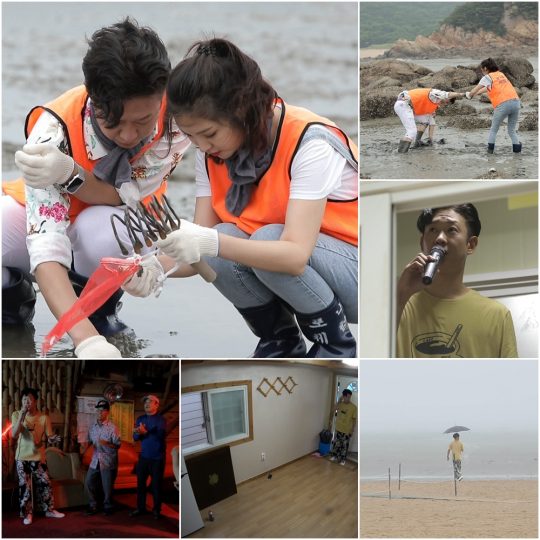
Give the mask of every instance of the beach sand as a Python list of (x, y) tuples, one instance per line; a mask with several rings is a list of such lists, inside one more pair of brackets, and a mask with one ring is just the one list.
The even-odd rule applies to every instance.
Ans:
[[(454, 485), (452, 480), (438, 483), (424, 483), (402, 482), (400, 491), (396, 481), (391, 484), (392, 500), (388, 500), (388, 482), (360, 482), (360, 537), (422, 538), (538, 538), (538, 480), (488, 480), (482, 481), (465, 479), (458, 483), (458, 496), (454, 497)], [(379, 494), (386, 498), (367, 497), (366, 494)], [(399, 497), (429, 497), (425, 499), (404, 499)]]

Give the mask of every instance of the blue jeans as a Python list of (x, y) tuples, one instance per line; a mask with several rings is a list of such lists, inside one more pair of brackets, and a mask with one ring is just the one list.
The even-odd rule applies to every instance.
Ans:
[(511, 99), (499, 104), (494, 110), (490, 132), (489, 131), (488, 143), (494, 144), (496, 140), (496, 136), (500, 126), (504, 119), (508, 118), (507, 130), (513, 144), (519, 144), (519, 139), (516, 132), (516, 127), (519, 117), (521, 103), (519, 99)]
[[(218, 257), (205, 259), (218, 274), (214, 284), (219, 291), (238, 308), (245, 308), (261, 306), (269, 303), (277, 296), (286, 302), (297, 312), (304, 314), (316, 313), (328, 307), (336, 294), (343, 305), (349, 322), (356, 323), (358, 315), (358, 251), (357, 247), (325, 234), (320, 233), (315, 247), (303, 273), (299, 276), (257, 269)], [(250, 236), (231, 223), (220, 223), (215, 228), (221, 233), (236, 237), (257, 240), (275, 241), (280, 239), (284, 226), (280, 224), (264, 225)]]
[(113, 506), (112, 501), (112, 495), (114, 483), (117, 475), (117, 469), (104, 469), (100, 468), (98, 463), (98, 468), (96, 469), (90, 467), (88, 470), (85, 481), (85, 485), (89, 500), (89, 506), (93, 508), (97, 508), (97, 497), (100, 491), (100, 483), (104, 495), (103, 506), (103, 510), (112, 510)]

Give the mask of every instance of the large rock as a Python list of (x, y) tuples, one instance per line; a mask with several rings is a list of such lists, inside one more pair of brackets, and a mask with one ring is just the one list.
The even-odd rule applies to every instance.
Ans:
[(499, 68), (507, 77), (515, 87), (526, 87), (531, 88), (535, 83), (535, 78), (532, 74), (534, 69), (531, 63), (524, 58), (517, 56), (500, 56), (494, 58)]
[(394, 114), (394, 105), (401, 88), (384, 88), (382, 89), (376, 89), (369, 91), (363, 89), (360, 93), (360, 120), (364, 120), (376, 118), (382, 118), (390, 116)]
[(519, 126), (519, 131), (538, 131), (538, 113), (529, 113), (520, 121)]
[(431, 73), (429, 69), (413, 63), (396, 60), (382, 60), (378, 61), (360, 64), (360, 88), (368, 87), (378, 80), (391, 78), (398, 81), (402, 85), (410, 81)]
[(433, 72), (417, 80), (416, 82), (419, 87), (430, 88), (435, 88), (448, 91), (457, 90), (464, 88), (471, 87), (478, 83), (479, 77), (474, 70), (462, 67), (457, 67), (447, 66), (437, 72)]
[(442, 106), (437, 109), (437, 116), (453, 116), (472, 115), (476, 114), (476, 109), (470, 104), (461, 100), (456, 100), (454, 104), (450, 104)]
[(434, 42), (434, 41), (427, 37), (419, 35), (414, 41), (411, 41), (400, 39), (394, 44), (390, 50), (385, 53), (385, 56), (394, 58), (407, 57), (414, 57), (437, 56), (441, 51), (441, 47)]
[(470, 129), (489, 128), (491, 125), (491, 118), (484, 115), (474, 114), (476, 115), (463, 115), (451, 117), (446, 120), (446, 125), (453, 127), (470, 130)]
[(367, 91), (378, 88), (384, 88), (388, 87), (401, 88), (401, 82), (397, 79), (386, 76), (371, 82), (365, 89)]

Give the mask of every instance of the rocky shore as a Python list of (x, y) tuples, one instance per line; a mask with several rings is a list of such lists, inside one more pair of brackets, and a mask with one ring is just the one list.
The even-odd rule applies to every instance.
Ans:
[[(403, 90), (418, 88), (437, 88), (443, 90), (457, 92), (465, 92), (472, 89), (482, 77), (479, 65), (457, 66), (448, 66), (436, 72), (414, 63), (390, 58), (361, 63), (360, 70), (360, 120), (390, 117), (395, 114), (393, 108), (398, 94)], [(503, 55), (494, 57), (500, 69), (508, 78), (516, 89), (523, 105), (520, 127), (521, 131), (538, 130), (538, 85), (533, 74), (534, 69), (531, 63), (521, 56)], [(481, 106), (490, 102), (487, 96), (483, 95), (470, 101), (458, 100), (453, 104), (439, 109), (436, 115), (448, 117), (446, 124), (462, 129), (488, 128), (491, 122), (492, 106)]]

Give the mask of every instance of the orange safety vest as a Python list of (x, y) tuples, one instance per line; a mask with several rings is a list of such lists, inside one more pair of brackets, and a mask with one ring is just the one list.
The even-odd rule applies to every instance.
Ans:
[[(302, 108), (286, 105), (280, 99), (283, 109), (276, 137), (276, 146), (271, 164), (253, 190), (250, 201), (239, 216), (234, 215), (226, 209), (226, 195), (231, 183), (225, 163), (217, 163), (206, 155), (206, 167), (210, 181), (212, 207), (222, 222), (233, 223), (246, 233), (251, 234), (262, 226), (270, 224), (284, 224), (289, 198), (291, 178), (290, 174), (292, 162), (307, 129), (312, 125), (323, 125), (340, 138), (348, 149), (353, 160), (358, 164), (358, 150), (355, 144), (331, 121)], [(320, 231), (354, 245), (358, 245), (358, 198), (345, 201), (327, 199), (325, 210)]]
[[(89, 160), (85, 146), (83, 125), (84, 113), (88, 97), (85, 86), (81, 85), (66, 92), (46, 105), (34, 107), (27, 116), (25, 126), (25, 136), (28, 137), (43, 111), (47, 111), (57, 118), (63, 128), (68, 145), (69, 154), (79, 166), (88, 171), (92, 171), (99, 160)], [(2, 192), (11, 196), (20, 204), (25, 205), (25, 186), (23, 177), (14, 181), (2, 182)], [(130, 161), (132, 163), (138, 159), (162, 137), (165, 129), (166, 100), (164, 95), (161, 106), (157, 132), (154, 138), (145, 145)], [(69, 217), (72, 223), (80, 212), (91, 205), (79, 200), (76, 195), (64, 194), (70, 200)], [(151, 202), (153, 194), (159, 199), (166, 191), (168, 182), (164, 181), (154, 193), (146, 197), (141, 202), (145, 205)]]
[(426, 89), (419, 88), (407, 91), (411, 100), (411, 104), (415, 115), (422, 115), (431, 114), (436, 111), (439, 106), (439, 103), (435, 103), (429, 99), (429, 95), (431, 88)]
[(513, 99), (520, 99), (514, 87), (502, 72), (497, 71), (488, 74), (492, 81), (491, 91), (488, 87), (487, 94), (494, 108), (498, 106), (501, 103)]

